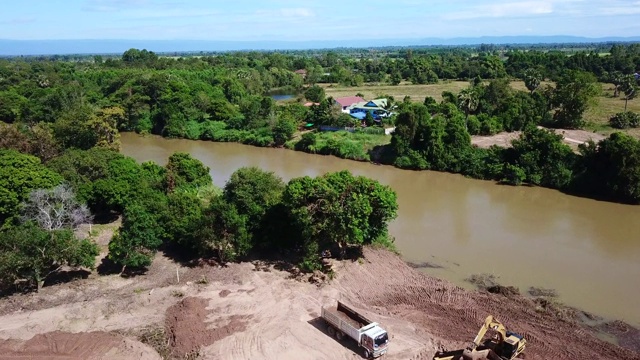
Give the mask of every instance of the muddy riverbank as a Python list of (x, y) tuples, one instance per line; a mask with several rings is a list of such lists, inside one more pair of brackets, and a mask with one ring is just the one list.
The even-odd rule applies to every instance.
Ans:
[(555, 289), (561, 301), (575, 307), (613, 319), (620, 319), (640, 326), (640, 314), (637, 301), (640, 296), (640, 287), (632, 286), (640, 276), (640, 242), (637, 235), (640, 231), (640, 207), (604, 202), (571, 196), (552, 190), (541, 188), (500, 186), (492, 182), (473, 180), (457, 175), (427, 171), (417, 172), (280, 149), (259, 148), (238, 144), (166, 139), (153, 136), (143, 137), (125, 132), (122, 136), (123, 153), (141, 161), (151, 160), (164, 164), (170, 154), (176, 151), (188, 152), (209, 166), (215, 184), (221, 187), (234, 171), (243, 166), (256, 166), (274, 172), (286, 180), (303, 175), (316, 176), (327, 172), (347, 169), (358, 175), (364, 175), (391, 186), (398, 194), (399, 216), (390, 226), (390, 233), (396, 238), (396, 245), (406, 260), (416, 263), (427, 262), (436, 266), (420, 269), (425, 273), (451, 281), (460, 286), (470, 286), (463, 280), (472, 274), (487, 273), (494, 274), (500, 283), (517, 286), (524, 292), (531, 286)]

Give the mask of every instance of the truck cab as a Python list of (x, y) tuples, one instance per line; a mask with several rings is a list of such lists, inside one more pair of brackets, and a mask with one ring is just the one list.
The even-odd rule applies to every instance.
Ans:
[[(361, 340), (361, 346), (367, 350), (369, 356), (376, 358), (383, 355), (387, 352), (389, 340), (387, 332), (375, 323), (372, 323), (376, 325), (370, 329), (366, 330), (362, 335)], [(367, 355), (365, 352), (365, 358)]]

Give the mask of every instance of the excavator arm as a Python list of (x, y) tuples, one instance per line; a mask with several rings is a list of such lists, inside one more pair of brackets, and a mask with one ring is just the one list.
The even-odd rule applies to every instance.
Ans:
[(500, 342), (506, 338), (506, 328), (498, 321), (494, 319), (492, 315), (489, 315), (485, 320), (473, 342), (473, 349), (481, 345), (481, 342), (485, 335), (488, 330), (491, 329), (497, 333), (501, 337)]

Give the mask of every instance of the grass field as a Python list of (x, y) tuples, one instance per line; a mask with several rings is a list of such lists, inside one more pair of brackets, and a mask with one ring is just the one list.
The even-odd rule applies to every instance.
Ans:
[(373, 99), (385, 95), (389, 95), (394, 97), (396, 101), (402, 101), (405, 96), (410, 96), (413, 102), (423, 102), (426, 96), (432, 96), (438, 101), (442, 100), (441, 95), (443, 91), (450, 91), (456, 93), (467, 87), (470, 83), (463, 81), (454, 81), (444, 82), (444, 81), (437, 84), (421, 85), (415, 85), (408, 83), (404, 83), (396, 86), (388, 85), (367, 85), (356, 87), (345, 87), (334, 84), (322, 84), (325, 89), (327, 96), (337, 97), (354, 96), (358, 93), (363, 94), (365, 99)]
[[(345, 87), (334, 84), (323, 84), (327, 95), (334, 97), (353, 96), (360, 92), (367, 100), (376, 98), (385, 95), (391, 95), (399, 102), (406, 96), (410, 96), (413, 102), (422, 102), (426, 96), (431, 96), (438, 101), (442, 99), (441, 95), (443, 91), (449, 91), (456, 93), (469, 86), (469, 82), (463, 81), (444, 81), (437, 84), (421, 85), (414, 85), (406, 82), (396, 86), (388, 85), (365, 85), (357, 87)], [(617, 130), (608, 125), (609, 118), (616, 113), (624, 111), (624, 99), (613, 97), (613, 85), (602, 83), (602, 94), (596, 98), (596, 103), (585, 113), (584, 118), (588, 124), (586, 129), (607, 135)], [(640, 113), (640, 98), (628, 101), (628, 110), (633, 112)], [(521, 90), (526, 90), (525, 84), (521, 81), (513, 81), (511, 84), (514, 89)], [(624, 131), (640, 139), (640, 129), (629, 129)]]

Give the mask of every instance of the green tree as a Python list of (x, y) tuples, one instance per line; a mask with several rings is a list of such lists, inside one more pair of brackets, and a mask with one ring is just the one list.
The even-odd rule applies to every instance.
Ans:
[(94, 147), (98, 141), (98, 135), (92, 125), (92, 120), (94, 116), (93, 108), (86, 106), (80, 106), (62, 114), (53, 125), (53, 132), (56, 139), (64, 148), (76, 148), (85, 150)]
[(613, 84), (614, 86), (614, 92), (613, 97), (618, 97), (619, 95), (621, 84), (623, 83), (623, 79), (624, 77), (622, 73), (618, 71), (611, 72), (608, 76), (607, 80)]
[(155, 215), (150, 213), (145, 207), (135, 203), (127, 205), (123, 214), (121, 228), (113, 237), (109, 244), (109, 259), (115, 263), (122, 266), (121, 274), (125, 271), (127, 267), (134, 268), (143, 268), (149, 266), (153, 259), (155, 253), (162, 243), (163, 229), (157, 221)]
[(109, 108), (104, 108), (97, 111), (95, 116), (89, 121), (89, 126), (94, 132), (97, 138), (96, 146), (102, 147), (116, 151), (120, 151), (120, 142), (119, 140), (120, 136), (118, 132), (118, 125), (123, 123), (125, 119), (125, 113), (123, 109), (119, 107), (107, 107)]
[(92, 183), (97, 180), (110, 177), (109, 165), (112, 160), (120, 159), (124, 159), (124, 156), (114, 151), (103, 148), (95, 147), (88, 150), (68, 149), (61, 155), (53, 159), (47, 163), (47, 167), (56, 172), (62, 175), (65, 181), (72, 186), (81, 202), (88, 202), (92, 196)]
[(142, 180), (142, 172), (140, 166), (133, 158), (118, 158), (110, 161), (107, 165), (107, 177), (95, 180), (90, 186), (91, 191), (88, 197), (88, 203), (95, 212), (104, 212), (108, 213), (110, 211), (121, 212), (133, 201), (146, 195)]
[(404, 108), (396, 118), (396, 129), (392, 135), (391, 145), (397, 155), (402, 156), (409, 150), (414, 142), (419, 123), (430, 117), (430, 115), (426, 107), (416, 104), (412, 104), (408, 107)]
[(284, 117), (279, 117), (276, 123), (273, 127), (272, 131), (275, 145), (280, 146), (284, 145), (287, 141), (291, 139), (296, 130), (296, 124), (295, 120), (289, 118), (282, 116)]
[(458, 95), (458, 104), (460, 108), (464, 111), (465, 115), (465, 123), (467, 122), (469, 115), (477, 109), (479, 103), (479, 99), (477, 91), (474, 87), (469, 87), (471, 88), (463, 89)]
[(234, 172), (224, 188), (223, 193), (224, 199), (235, 207), (239, 215), (246, 216), (247, 220), (247, 228), (252, 236), (261, 237), (255, 240), (266, 240), (265, 234), (261, 233), (262, 227), (266, 227), (265, 220), (265, 216), (270, 210), (281, 202), (282, 194), (285, 188), (284, 181), (273, 173), (264, 171), (255, 167), (249, 167), (247, 168), (242, 168)]
[(598, 194), (605, 197), (635, 204), (640, 203), (640, 142), (627, 134), (617, 132), (612, 134), (606, 139), (598, 143), (590, 142), (580, 145), (580, 151), (583, 156), (579, 173), (577, 177), (577, 189), (588, 194)]
[(562, 135), (556, 134), (550, 131), (533, 127), (524, 131), (519, 139), (512, 141), (512, 148), (508, 150), (506, 155), (508, 163), (522, 170), (525, 175), (524, 181), (531, 184), (558, 189), (566, 189), (569, 185), (573, 176), (573, 170), (576, 159), (576, 156), (568, 145), (564, 144)]
[(166, 167), (165, 188), (167, 192), (171, 192), (176, 189), (185, 188), (191, 188), (206, 187), (212, 185), (212, 180), (209, 174), (209, 168), (205, 166), (201, 161), (192, 157), (187, 153), (176, 152), (170, 156)]
[(295, 149), (299, 151), (302, 151), (314, 153), (316, 151), (317, 141), (317, 136), (316, 134), (312, 132), (308, 132), (308, 133), (303, 134), (300, 140), (295, 145)]
[(370, 111), (367, 111), (365, 115), (364, 121), (367, 126), (372, 126), (376, 123), (375, 122), (374, 118)]
[[(309, 177), (297, 178), (290, 181), (285, 190), (282, 201), (299, 233), (300, 242), (306, 248), (320, 251), (337, 248), (343, 257), (347, 246), (360, 246), (371, 243), (382, 236), (386, 236), (388, 222), (396, 217), (397, 205), (395, 192), (388, 187), (380, 184), (376, 181), (363, 177), (355, 177), (347, 171), (327, 174), (313, 179)], [(305, 254), (314, 258), (318, 254)]]
[(198, 227), (198, 236), (200, 253), (204, 256), (214, 252), (220, 262), (234, 261), (239, 257), (246, 255), (250, 248), (250, 236), (247, 226), (247, 220), (246, 216), (240, 215), (234, 205), (229, 203), (221, 197), (213, 199), (209, 207), (204, 210), (201, 224)]
[(31, 222), (0, 233), (0, 286), (5, 287), (11, 285), (14, 281), (23, 279), (37, 286), (38, 291), (42, 288), (48, 277), (58, 271), (64, 266), (93, 268), (95, 264), (95, 258), (99, 252), (96, 244), (88, 240), (79, 240), (75, 238), (71, 230), (44, 231)]
[(32, 190), (37, 189), (46, 189), (54, 187), (62, 182), (62, 177), (58, 174), (42, 165), (40, 159), (33, 156), (19, 153), (13, 150), (0, 150), (0, 225), (6, 225), (5, 223), (9, 218), (17, 219), (19, 212), (19, 206), (21, 202), (27, 199)]
[(627, 104), (629, 100), (635, 98), (637, 91), (637, 81), (633, 75), (629, 75), (624, 77), (623, 78), (620, 87), (623, 92), (624, 92), (625, 96), (625, 103), (624, 112), (627, 112)]
[(324, 88), (321, 87), (316, 85), (313, 85), (306, 90), (304, 94), (306, 99), (313, 102), (318, 103), (325, 99), (325, 92)]
[(595, 96), (599, 94), (600, 90), (595, 77), (591, 74), (578, 71), (568, 71), (556, 82), (556, 86), (552, 96), (551, 103), (555, 108), (552, 125), (559, 128), (568, 128), (573, 129), (582, 127), (584, 123), (582, 116), (587, 109), (590, 103), (594, 101)]
[(536, 69), (530, 68), (531, 69), (527, 69), (524, 73), (523, 80), (526, 86), (530, 93), (531, 94), (533, 94), (538, 87), (539, 87), (541, 83), (542, 77), (541, 73)]
[(392, 72), (390, 77), (390, 81), (392, 85), (399, 85), (402, 81), (402, 75), (399, 71), (395, 71), (393, 72)]
[(182, 248), (197, 254), (199, 243), (197, 236), (202, 219), (204, 206), (202, 201), (196, 193), (185, 191), (178, 191), (168, 195), (168, 203), (165, 211), (160, 221), (166, 230), (166, 238), (171, 242), (178, 245)]

